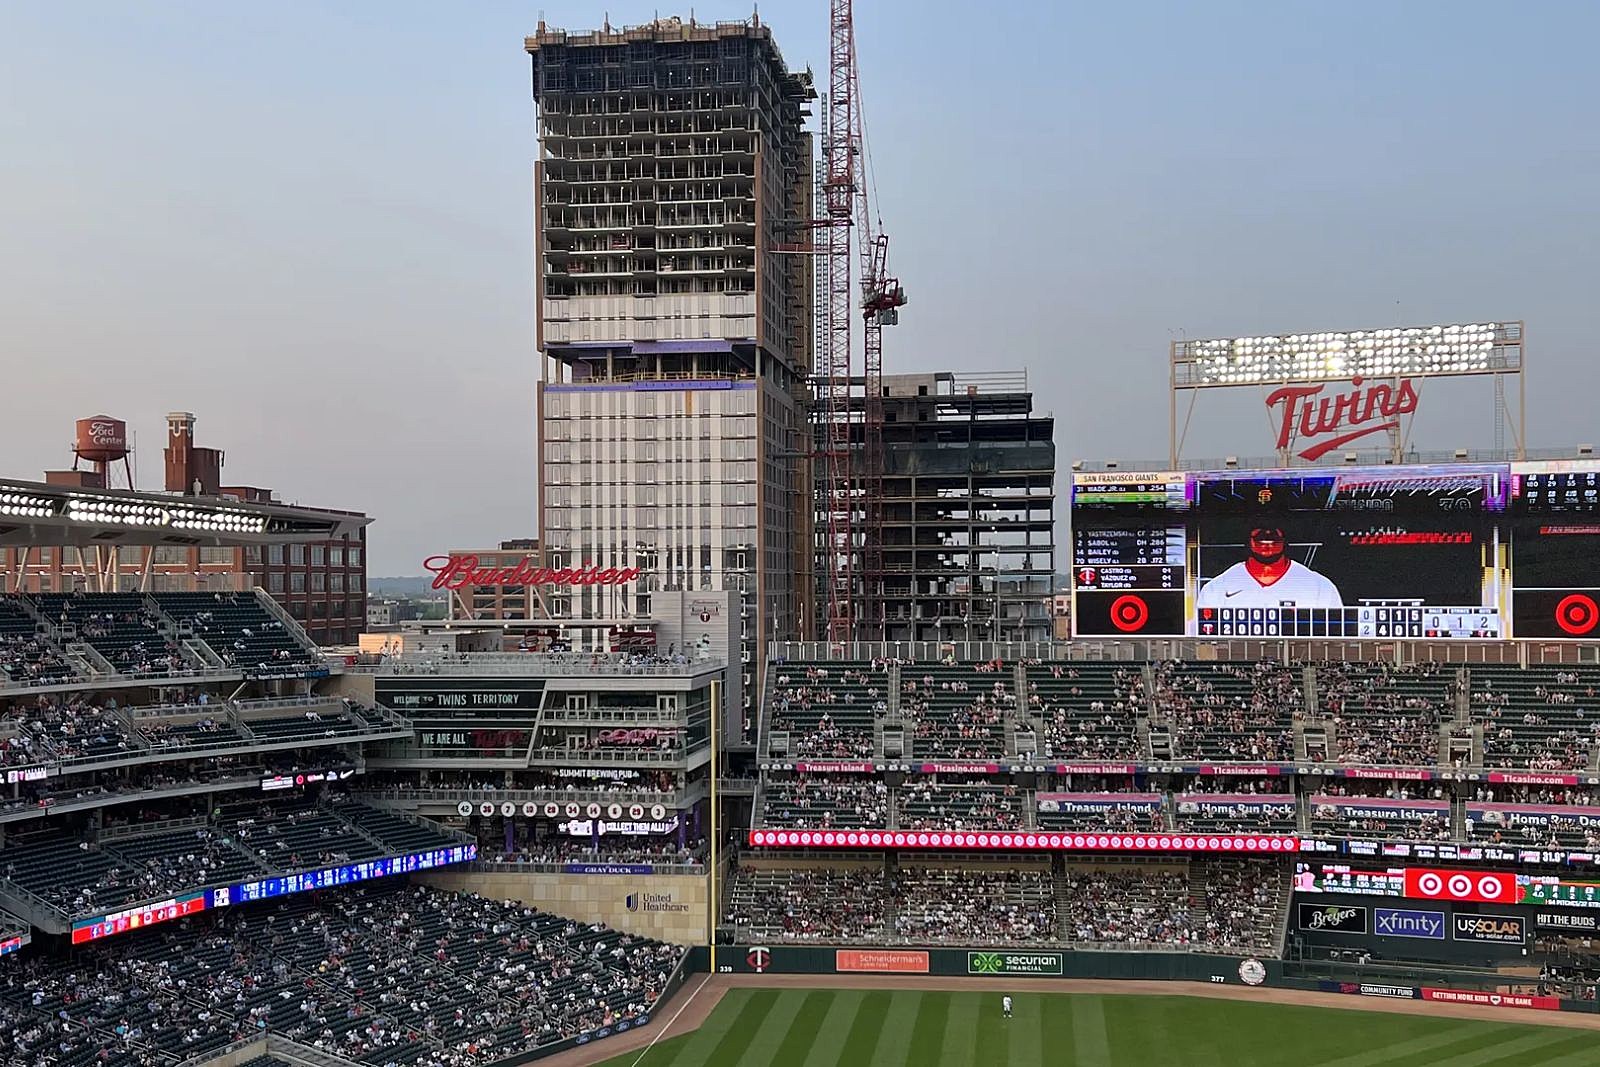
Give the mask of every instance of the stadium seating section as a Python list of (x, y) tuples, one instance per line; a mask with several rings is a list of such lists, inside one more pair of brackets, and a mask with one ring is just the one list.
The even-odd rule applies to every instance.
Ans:
[[(197, 670), (219, 664), (248, 673), (292, 673), (315, 665), (319, 652), (299, 639), (251, 592), (216, 593), (54, 593), (0, 596), (0, 688), (65, 684), (99, 676), (139, 679), (190, 676)], [(200, 640), (214, 655), (214, 663), (184, 650), (181, 640)], [(90, 653), (74, 647), (86, 644)]]
[(155, 928), (75, 953), (71, 967), (47, 956), (18, 960), (0, 992), (0, 1062), (20, 1065), (44, 1062), (81, 1067), (170, 1067), (264, 1030), (363, 1064), (445, 1067), (490, 1063), (637, 1016), (650, 1008), (681, 959), (682, 949), (549, 915), (523, 906), (392, 883), (347, 889), (315, 899), (301, 895), (259, 908), (236, 908), (174, 927)]
[(743, 943), (801, 943), (894, 942), (925, 945), (1078, 944), (1084, 947), (1144, 946), (1165, 951), (1273, 952), (1283, 937), (1288, 903), (1288, 876), (1281, 862), (1272, 860), (1207, 859), (1134, 862), (1020, 859), (987, 863), (904, 857), (869, 864), (831, 865), (820, 861), (786, 866), (782, 860), (754, 858), (731, 875), (727, 919)]
[(1155, 668), (1155, 717), (1168, 723), (1172, 731), (1174, 757), (1185, 759), (1268, 762), (1294, 759), (1294, 720), (1305, 707), (1299, 672), (1272, 664), (1234, 664), (1164, 663)]
[(322, 806), (303, 799), (263, 805), (258, 801), (222, 805), (209, 820), (194, 820), (170, 828), (159, 822), (93, 843), (80, 834), (54, 829), (12, 836), (0, 851), (0, 879), (69, 916), (95, 914), (178, 891), (454, 845), (454, 838), (353, 800)]

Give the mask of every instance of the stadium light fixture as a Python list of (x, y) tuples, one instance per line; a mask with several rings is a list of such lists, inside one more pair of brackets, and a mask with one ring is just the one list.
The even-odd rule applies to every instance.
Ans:
[(52, 502), (49, 498), (29, 494), (4, 492), (0, 494), (0, 515), (19, 517), (43, 518), (53, 514)]
[[(1478, 373), (1512, 368), (1506, 351), (1521, 344), (1521, 324), (1490, 322), (1374, 330), (1240, 337), (1176, 342), (1176, 361), (1187, 365), (1189, 385), (1245, 385), (1289, 381), (1347, 380), (1353, 377), (1403, 377)], [(1520, 366), (1520, 351), (1514, 365)]]

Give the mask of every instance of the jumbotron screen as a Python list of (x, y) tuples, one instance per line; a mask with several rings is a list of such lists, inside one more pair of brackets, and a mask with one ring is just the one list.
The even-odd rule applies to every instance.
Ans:
[(1470, 464), (1209, 472), (1099, 473), (1074, 475), (1072, 490), (1074, 633), (1082, 637), (1161, 636), (1415, 640), (1579, 639), (1600, 635), (1600, 462), (1577, 464)]

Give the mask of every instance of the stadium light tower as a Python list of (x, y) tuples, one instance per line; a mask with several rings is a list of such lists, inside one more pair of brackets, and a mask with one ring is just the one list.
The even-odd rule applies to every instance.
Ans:
[[(1390, 461), (1401, 462), (1421, 380), (1429, 378), (1492, 376), (1494, 392), (1495, 451), (1505, 453), (1505, 431), (1509, 423), (1516, 459), (1526, 457), (1523, 321), (1485, 321), (1476, 323), (1173, 341), (1170, 348), (1169, 462), (1179, 467), (1187, 431), (1200, 390), (1258, 387), (1268, 390), (1265, 400), (1276, 417), (1278, 458), (1288, 466), (1296, 455), (1309, 461), (1380, 431), (1388, 436)], [(1505, 378), (1517, 379), (1517, 413), (1512, 417), (1505, 396)], [(1189, 409), (1179, 427), (1178, 394), (1189, 393)]]

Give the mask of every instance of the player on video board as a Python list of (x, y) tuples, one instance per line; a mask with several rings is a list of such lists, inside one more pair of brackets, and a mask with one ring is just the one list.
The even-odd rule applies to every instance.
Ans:
[(1199, 592), (1197, 604), (1198, 608), (1341, 608), (1344, 602), (1332, 580), (1288, 557), (1287, 512), (1266, 508), (1271, 498), (1271, 489), (1263, 489), (1262, 509), (1253, 520), (1248, 537), (1248, 557), (1205, 583)]

